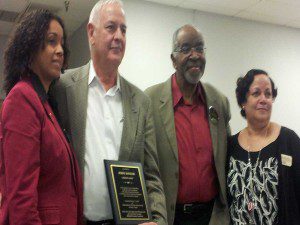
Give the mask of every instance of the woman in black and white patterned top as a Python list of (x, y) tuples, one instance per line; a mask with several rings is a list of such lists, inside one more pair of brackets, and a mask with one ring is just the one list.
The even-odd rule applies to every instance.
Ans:
[(277, 90), (272, 80), (264, 70), (252, 69), (245, 76), (238, 79), (237, 82), (236, 95), (238, 103), (241, 108), (241, 114), (247, 121), (247, 127), (242, 130), (238, 133), (230, 138), (228, 148), (227, 180), (229, 211), (231, 218), (232, 224), (237, 225), (249, 224), (264, 225), (300, 225), (300, 139), (294, 131), (270, 121), (273, 103), (277, 95)]

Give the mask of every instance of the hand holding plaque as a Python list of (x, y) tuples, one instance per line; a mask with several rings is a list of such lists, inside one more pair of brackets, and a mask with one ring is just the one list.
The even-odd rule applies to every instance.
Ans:
[(104, 160), (106, 172), (108, 187), (109, 190), (114, 220), (117, 225), (130, 224), (139, 224), (145, 222), (150, 222), (151, 218), (149, 211), (147, 195), (144, 176), (142, 167), (141, 163), (125, 162), (108, 160)]

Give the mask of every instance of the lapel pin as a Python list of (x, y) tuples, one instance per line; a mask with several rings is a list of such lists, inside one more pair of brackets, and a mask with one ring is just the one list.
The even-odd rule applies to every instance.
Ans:
[(218, 114), (216, 110), (213, 106), (209, 106), (209, 111), (208, 109), (209, 113), (209, 117), (212, 122), (216, 122), (220, 119), (219, 118)]

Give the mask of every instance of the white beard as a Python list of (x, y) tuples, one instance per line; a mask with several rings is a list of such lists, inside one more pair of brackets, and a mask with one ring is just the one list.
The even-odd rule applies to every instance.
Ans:
[(203, 75), (205, 73), (201, 71), (201, 73), (200, 71), (197, 75), (193, 75), (188, 72), (184, 73), (184, 76), (187, 82), (191, 84), (197, 84), (199, 82)]

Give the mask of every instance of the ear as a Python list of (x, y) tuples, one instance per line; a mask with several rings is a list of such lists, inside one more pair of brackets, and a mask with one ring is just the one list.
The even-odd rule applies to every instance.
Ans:
[(171, 53), (170, 57), (172, 61), (173, 65), (173, 66), (175, 69), (176, 71), (177, 68), (176, 59), (173, 53)]
[(87, 32), (88, 38), (90, 45), (94, 45), (95, 42), (94, 35), (95, 28), (93, 24), (92, 23), (88, 23), (87, 26)]

